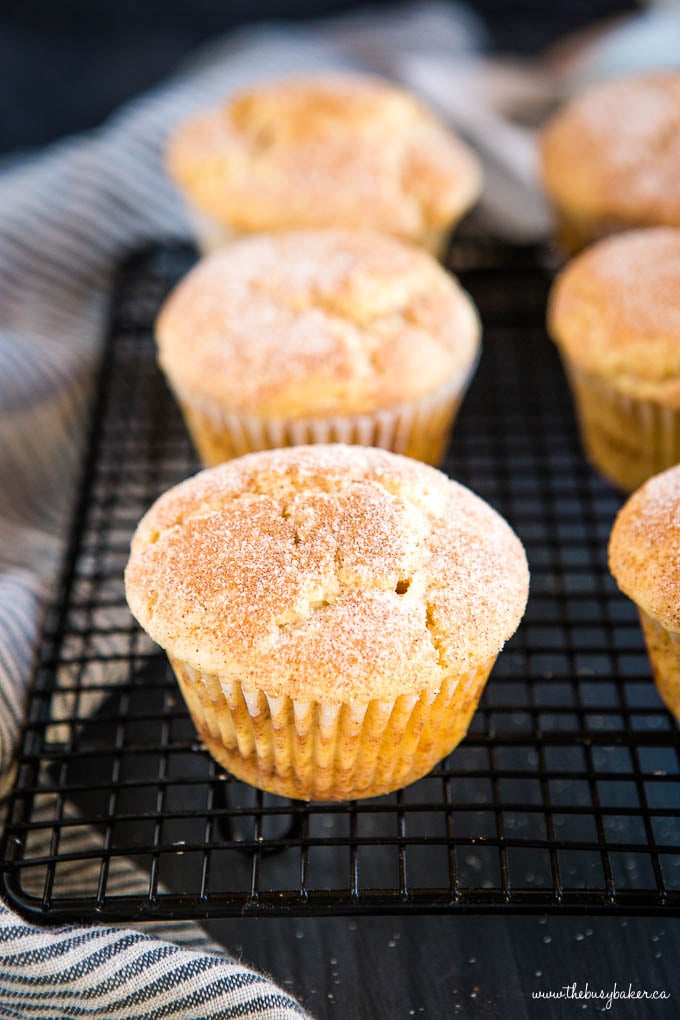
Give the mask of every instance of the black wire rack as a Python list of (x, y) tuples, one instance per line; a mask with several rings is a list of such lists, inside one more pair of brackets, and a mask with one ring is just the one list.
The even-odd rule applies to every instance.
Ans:
[(501, 510), (526, 544), (532, 571), (532, 593), (524, 622), (497, 662), (466, 741), (425, 779), (390, 796), (340, 804), (305, 804), (258, 792), (226, 775), (200, 746), (165, 658), (138, 629), (124, 603), (122, 575), (133, 525), (158, 494), (199, 467), (178, 412), (155, 364), (151, 325), (163, 296), (194, 259), (189, 249), (158, 249), (135, 257), (120, 271), (87, 460), (63, 575), (44, 627), (3, 845), (3, 893), (22, 914), (47, 922), (252, 915), (418, 912), (677, 912), (680, 905), (680, 795), (678, 730), (655, 692), (634, 608), (617, 591), (606, 567), (606, 542), (620, 497), (586, 465), (580, 449), (565, 380), (543, 326), (551, 259), (541, 250), (459, 242), (450, 260), (479, 305), (485, 326), (484, 355), (455, 431), (446, 469)]

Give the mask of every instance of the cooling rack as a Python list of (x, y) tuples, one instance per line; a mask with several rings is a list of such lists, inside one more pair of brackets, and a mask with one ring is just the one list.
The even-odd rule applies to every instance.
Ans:
[(480, 307), (485, 329), (483, 357), (456, 429), (446, 468), (507, 516), (527, 546), (533, 589), (524, 623), (499, 659), (465, 742), (426, 778), (392, 796), (339, 804), (307, 804), (262, 794), (224, 774), (201, 748), (163, 655), (142, 634), (125, 607), (122, 578), (131, 530), (156, 495), (199, 467), (179, 415), (155, 364), (151, 327), (162, 298), (195, 257), (189, 249), (159, 249), (136, 255), (121, 270), (115, 290), (89, 449), (62, 577), (45, 622), (2, 849), (3, 894), (22, 914), (43, 922), (254, 915), (420, 912), (500, 912), (677, 913), (680, 902), (680, 798), (678, 729), (656, 695), (633, 606), (618, 593), (606, 567), (606, 541), (620, 498), (583, 461), (563, 374), (542, 326), (552, 260), (542, 249), (458, 242), (449, 259)]

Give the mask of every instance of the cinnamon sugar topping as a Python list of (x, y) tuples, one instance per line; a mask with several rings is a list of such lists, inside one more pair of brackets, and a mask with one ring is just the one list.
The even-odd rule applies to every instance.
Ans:
[(550, 121), (542, 137), (543, 166), (546, 185), (558, 204), (576, 214), (609, 217), (636, 225), (680, 225), (680, 73), (662, 72), (612, 80), (592, 86), (571, 102)]
[(163, 495), (141, 521), (134, 538), (126, 576), (127, 597), (133, 613), (148, 632), (172, 656), (203, 672), (229, 678), (270, 695), (334, 702), (394, 697), (428, 687), (438, 690), (445, 676), (465, 672), (494, 657), (519, 624), (527, 598), (528, 572), (522, 545), (502, 518), (468, 490), (423, 464), (381, 450), (319, 445), (252, 454), (197, 475)]
[(649, 480), (629, 499), (617, 516), (610, 539), (609, 554), (610, 569), (620, 588), (642, 609), (667, 629), (680, 632), (680, 465)]
[(160, 361), (176, 391), (231, 411), (275, 417), (362, 413), (392, 406), (436, 389), (441, 384), (467, 374), (475, 358), (479, 340), (479, 325), (473, 305), (453, 279), (426, 252), (374, 232), (331, 230), (262, 235), (239, 242), (201, 262), (180, 284), (165, 306), (156, 325)]
[(480, 169), (474, 154), (409, 94), (383, 80), (355, 75), (324, 75), (269, 82), (239, 94), (219, 107), (193, 116), (173, 136), (168, 153), (169, 171), (197, 208), (240, 232), (328, 226), (373, 227), (414, 239), (433, 228), (445, 228), (471, 206), (480, 189)]
[(652, 228), (623, 233), (599, 242), (571, 261), (558, 279), (551, 295), (548, 318), (551, 334), (581, 368), (612, 381), (621, 389), (637, 397), (652, 399), (675, 407), (680, 406), (680, 230), (672, 228)]

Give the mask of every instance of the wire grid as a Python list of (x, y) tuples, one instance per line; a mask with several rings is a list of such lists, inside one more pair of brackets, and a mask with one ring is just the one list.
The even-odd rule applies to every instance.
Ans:
[(532, 571), (532, 593), (524, 622), (499, 659), (465, 742), (426, 778), (390, 796), (340, 804), (304, 804), (264, 794), (227, 776), (200, 747), (166, 660), (139, 630), (125, 606), (122, 578), (131, 530), (155, 496), (199, 467), (177, 410), (155, 365), (151, 325), (163, 296), (194, 258), (188, 249), (160, 249), (136, 257), (123, 268), (116, 291), (91, 446), (62, 582), (48, 615), (33, 687), (3, 850), (5, 894), (20, 911), (40, 921), (105, 920), (279, 914), (466, 911), (669, 912), (680, 906), (680, 809), (677, 728), (655, 693), (634, 607), (618, 593), (606, 567), (606, 541), (621, 498), (583, 462), (562, 370), (542, 328), (550, 265), (542, 251), (459, 242), (450, 260), (479, 305), (485, 326), (483, 359), (459, 420), (446, 469), (501, 510), (526, 544)]

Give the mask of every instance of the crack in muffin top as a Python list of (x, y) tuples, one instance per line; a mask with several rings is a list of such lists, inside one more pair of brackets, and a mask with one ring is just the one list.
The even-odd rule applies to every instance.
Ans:
[(237, 231), (249, 232), (300, 227), (374, 227), (413, 239), (432, 228), (445, 228), (471, 206), (480, 191), (481, 179), (479, 164), (472, 152), (411, 95), (385, 81), (367, 76), (339, 74), (290, 78), (263, 84), (240, 93), (218, 107), (192, 116), (172, 135), (166, 156), (169, 172), (198, 208)]
[(201, 261), (180, 283), (167, 301), (156, 323), (159, 360), (175, 391), (218, 406), (224, 410), (267, 417), (316, 416), (369, 412), (393, 406), (464, 379), (475, 359), (479, 343), (479, 322), (473, 304), (454, 279), (422, 250), (377, 233), (332, 230), (287, 232), (244, 239)]
[(126, 574), (126, 592), (131, 611), (143, 627), (171, 656), (200, 671), (267, 694), (335, 703), (388, 698), (439, 688), (446, 677), (468, 672), (493, 658), (516, 629), (523, 614), (528, 592), (528, 569), (522, 544), (507, 523), (486, 503), (433, 468), (386, 451), (339, 445), (315, 445), (251, 454), (203, 472), (163, 494), (141, 521), (133, 538)]

